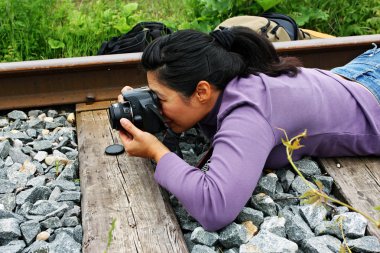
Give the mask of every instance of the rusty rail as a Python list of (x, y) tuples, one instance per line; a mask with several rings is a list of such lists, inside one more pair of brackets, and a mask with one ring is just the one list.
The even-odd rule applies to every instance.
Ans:
[[(0, 63), (0, 110), (7, 109), (79, 103), (108, 100), (116, 97), (122, 86), (126, 84), (136, 87), (143, 85), (146, 81), (145, 74), (139, 66), (141, 53), (70, 58), (32, 61), (5, 63)], [(303, 61), (305, 66), (327, 69), (344, 64), (365, 50), (371, 48), (371, 43), (380, 43), (380, 34), (374, 35), (344, 37), (303, 41), (279, 42), (275, 43), (276, 50), (283, 56), (297, 56)]]

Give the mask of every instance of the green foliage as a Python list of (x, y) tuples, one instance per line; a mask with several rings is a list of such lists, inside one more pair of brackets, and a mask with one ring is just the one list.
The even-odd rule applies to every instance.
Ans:
[(380, 6), (377, 0), (338, 0), (334, 1), (314, 0), (295, 0), (289, 1), (277, 0), (174, 0), (34, 0), (0, 0), (0, 62), (46, 59), (95, 55), (103, 42), (114, 36), (119, 36), (128, 31), (137, 23), (141, 21), (160, 21), (174, 29), (193, 29), (208, 32), (212, 30), (224, 20), (230, 17), (240, 15), (258, 15), (266, 11), (274, 11), (290, 15), (303, 27), (339, 36), (380, 33)]
[(279, 2), (283, 0), (253, 0), (249, 1), (245, 0), (232, 0), (228, 1), (212, 0), (186, 0), (185, 2), (189, 9), (189, 20), (193, 20), (188, 23), (188, 28), (196, 29), (204, 32), (213, 30), (216, 26), (224, 20), (233, 16), (244, 15), (257, 15), (274, 6)]
[(274, 10), (278, 12), (286, 13), (294, 18), (298, 24), (302, 27), (311, 29), (337, 36), (346, 36), (370, 34), (376, 34), (380, 33), (380, 5), (378, 0), (368, 0), (364, 1), (354, 0), (339, 0), (335, 1), (315, 0), (293, 0), (291, 1), (285, 1), (275, 7)]

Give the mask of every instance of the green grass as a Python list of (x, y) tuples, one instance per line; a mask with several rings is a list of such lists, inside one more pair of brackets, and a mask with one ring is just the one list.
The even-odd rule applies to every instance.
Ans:
[(303, 27), (339, 36), (380, 33), (380, 6), (377, 0), (338, 0), (334, 1), (318, 0), (201, 0), (137, 0), (133, 1), (121, 0), (0, 0), (0, 62), (32, 60), (96, 55), (102, 42), (127, 32), (137, 23), (141, 21), (160, 21), (174, 29), (183, 29), (190, 28), (203, 31), (211, 31), (219, 23), (229, 17), (239, 15), (257, 15), (266, 10), (272, 10), (291, 15)]

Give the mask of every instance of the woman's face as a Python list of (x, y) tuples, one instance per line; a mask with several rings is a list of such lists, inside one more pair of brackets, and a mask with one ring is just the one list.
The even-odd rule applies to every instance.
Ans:
[(196, 92), (189, 98), (184, 97), (183, 95), (163, 84), (158, 79), (154, 71), (148, 71), (147, 76), (148, 84), (150, 89), (155, 92), (159, 99), (161, 106), (161, 111), (168, 125), (174, 132), (179, 133), (187, 130), (194, 126), (198, 122), (211, 110), (208, 106), (207, 103), (203, 103)]

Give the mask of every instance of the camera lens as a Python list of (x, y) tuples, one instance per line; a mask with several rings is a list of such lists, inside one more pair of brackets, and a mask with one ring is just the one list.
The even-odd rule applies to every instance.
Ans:
[(126, 118), (131, 121), (133, 117), (129, 102), (125, 102), (127, 103), (116, 103), (112, 104), (109, 108), (109, 115), (111, 126), (114, 129), (118, 130), (121, 128), (120, 121), (121, 118)]

